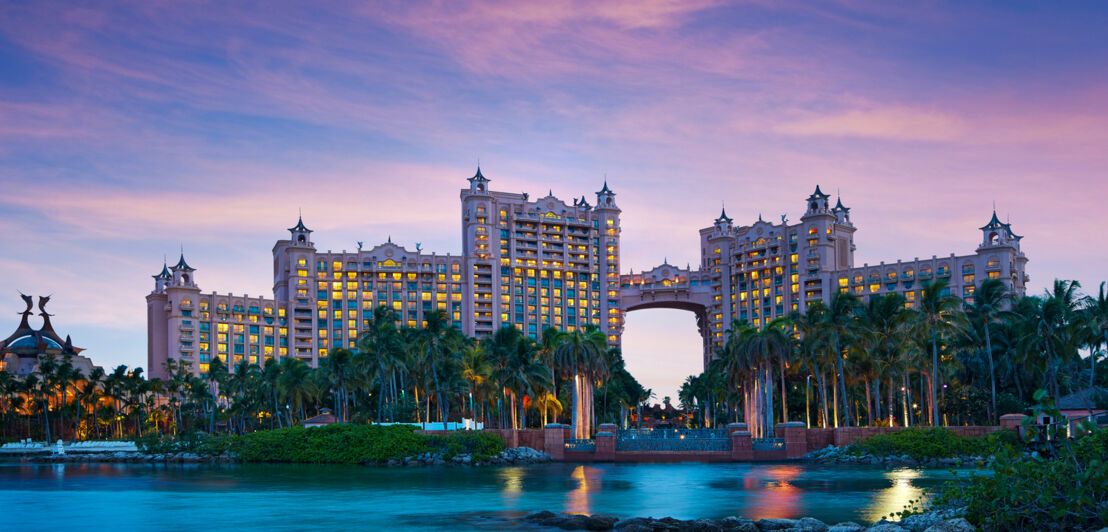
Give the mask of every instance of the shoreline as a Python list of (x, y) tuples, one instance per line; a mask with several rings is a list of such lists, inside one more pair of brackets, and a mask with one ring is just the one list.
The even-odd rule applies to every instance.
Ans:
[[(15, 462), (35, 464), (73, 464), (96, 463), (157, 464), (214, 464), (277, 463), (303, 464), (359, 465), (323, 462), (247, 462), (228, 454), (216, 455), (205, 455), (186, 452), (164, 453), (145, 453), (141, 451), (119, 451), (115, 452), (87, 452), (62, 454), (32, 453), (6, 453), (0, 457)], [(506, 449), (497, 455), (484, 459), (476, 459), (472, 454), (460, 453), (448, 458), (443, 452), (427, 453), (379, 462), (369, 461), (359, 464), (366, 467), (410, 467), (451, 466), (474, 467), (504, 465), (531, 465), (552, 463), (553, 459), (549, 454), (526, 447)]]
[(977, 529), (963, 517), (964, 509), (935, 510), (910, 516), (898, 521), (888, 521), (883, 519), (868, 526), (851, 521), (829, 524), (813, 517), (789, 518), (764, 518), (756, 520), (739, 516), (730, 516), (719, 519), (696, 519), (682, 520), (669, 517), (658, 518), (650, 517), (619, 518), (615, 516), (556, 513), (548, 511), (535, 512), (519, 518), (504, 520), (505, 524), (513, 524), (567, 530), (615, 530), (621, 532), (654, 532), (665, 531), (688, 532), (769, 532), (773, 531), (806, 532), (971, 532)]

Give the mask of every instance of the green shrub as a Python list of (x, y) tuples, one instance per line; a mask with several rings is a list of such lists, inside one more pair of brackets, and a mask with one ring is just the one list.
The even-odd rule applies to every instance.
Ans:
[(909, 428), (886, 434), (880, 434), (850, 445), (847, 452), (858, 455), (869, 454), (874, 456), (907, 455), (915, 459), (949, 458), (968, 455), (979, 456), (989, 456), (1005, 445), (1013, 445), (1018, 443), (1019, 437), (1014, 431), (1003, 430), (981, 437), (972, 438), (959, 436), (949, 429), (938, 427), (934, 428)]
[(236, 438), (228, 444), (229, 449), (241, 460), (248, 462), (341, 463), (383, 462), (428, 453), (444, 453), (446, 460), (459, 453), (469, 453), (479, 460), (487, 459), (505, 449), (503, 440), (495, 434), (480, 432), (458, 432), (443, 436), (432, 436), (415, 433), (415, 427), (404, 425), (381, 426), (334, 424), (323, 427), (308, 428), (296, 427), (250, 433)]
[(449, 459), (458, 454), (471, 454), (476, 460), (486, 460), (502, 452), (505, 448), (505, 442), (496, 434), (480, 431), (462, 431), (453, 432), (446, 436), (433, 436), (428, 443), (429, 447), (445, 453), (445, 458)]
[(196, 454), (204, 456), (215, 456), (224, 454), (231, 450), (232, 445), (236, 437), (219, 435), (214, 436), (195, 433), (183, 433), (175, 437), (160, 437), (155, 433), (151, 433), (139, 438), (135, 438), (134, 441), (140, 450), (148, 454), (163, 454), (183, 452)]

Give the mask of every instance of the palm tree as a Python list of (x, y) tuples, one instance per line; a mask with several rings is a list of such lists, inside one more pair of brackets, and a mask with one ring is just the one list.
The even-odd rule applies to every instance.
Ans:
[[(828, 333), (837, 372), (838, 388), (843, 406), (843, 417), (845, 426), (850, 426), (852, 417), (846, 387), (846, 382), (843, 359), (845, 347), (856, 330), (858, 324), (857, 313), (860, 303), (857, 297), (850, 293), (837, 293), (832, 296), (830, 304), (824, 314), (825, 325)], [(838, 419), (836, 412), (836, 424)]]
[(37, 369), (39, 376), (36, 392), (43, 411), (44, 421), (44, 427), (47, 443), (52, 440), (51, 434), (49, 413), (50, 409), (50, 399), (54, 393), (56, 376), (58, 368), (56, 360), (51, 355), (41, 356)]
[(334, 392), (334, 410), (336, 418), (343, 423), (348, 421), (347, 405), (348, 401), (347, 389), (350, 379), (351, 367), (353, 363), (354, 355), (351, 351), (343, 348), (338, 348), (328, 353), (328, 356), (321, 361), (320, 368)]
[[(544, 394), (541, 399), (544, 403), (552, 396), (557, 402), (556, 390), (558, 390), (557, 373), (555, 370), (555, 353), (561, 338), (561, 332), (556, 328), (552, 326), (547, 326), (542, 330), (539, 351), (539, 356), (541, 361), (547, 368), (551, 384), (551, 389), (555, 393), (548, 394)], [(544, 404), (542, 411), (542, 425), (545, 426), (548, 421), (547, 415), (549, 410)], [(560, 414), (561, 408), (560, 404), (557, 410)]]
[(279, 383), (283, 367), (282, 363), (273, 358), (267, 358), (261, 372), (261, 383), (262, 391), (272, 403), (271, 429), (274, 419), (279, 427), (284, 424), (278, 402), (280, 387)]
[[(545, 395), (547, 388), (551, 385), (548, 372), (538, 357), (538, 351), (534, 343), (528, 338), (518, 333), (512, 348), (507, 352), (507, 356), (502, 360), (497, 372), (497, 380), (503, 387), (509, 391), (509, 400), (513, 429), (525, 428), (525, 414), (523, 406), (525, 395), (535, 397), (540, 390)], [(507, 326), (511, 330), (519, 331), (515, 327)], [(520, 407), (517, 415), (516, 405), (517, 401)]]
[(917, 315), (918, 324), (930, 344), (932, 356), (931, 375), (929, 379), (929, 400), (932, 426), (940, 426), (940, 416), (937, 397), (939, 370), (938, 344), (944, 336), (952, 336), (960, 329), (965, 328), (966, 324), (964, 313), (960, 311), (961, 301), (958, 297), (949, 294), (949, 281), (939, 280), (925, 287), (920, 297)]
[(81, 398), (87, 398), (93, 409), (94, 414), (98, 399), (99, 390), (103, 383), (105, 376), (105, 372), (103, 368), (99, 366), (95, 366), (90, 371), (88, 376), (84, 378), (82, 385), (78, 387), (75, 394), (76, 410), (74, 431), (76, 441), (80, 432), (80, 424), (82, 415)]
[(312, 369), (303, 360), (296, 358), (286, 358), (281, 362), (282, 366), (281, 374), (278, 380), (278, 385), (282, 395), (289, 403), (292, 408), (292, 412), (297, 412), (300, 417), (290, 420), (290, 424), (297, 424), (297, 419), (301, 421), (306, 418), (305, 411), (305, 405), (316, 397), (318, 389), (312, 377)]
[(593, 400), (592, 395), (592, 384), (602, 367), (607, 367), (602, 361), (606, 352), (607, 342), (603, 333), (591, 325), (583, 330), (579, 329), (561, 336), (559, 344), (555, 351), (555, 357), (559, 365), (568, 370), (573, 382), (572, 411), (572, 422), (574, 437), (580, 439), (587, 439), (591, 434)]
[(735, 359), (744, 361), (750, 366), (755, 368), (756, 376), (752, 381), (753, 386), (747, 388), (748, 421), (757, 437), (772, 438), (774, 425), (773, 414), (773, 367), (775, 363), (787, 357), (793, 351), (793, 340), (788, 318), (776, 318), (768, 323), (760, 330), (749, 331), (735, 346)]
[(215, 422), (216, 412), (219, 406), (220, 386), (226, 380), (227, 374), (227, 369), (223, 362), (222, 357), (217, 356), (210, 362), (208, 371), (205, 375), (205, 379), (207, 383), (210, 401), (209, 420), (209, 433), (215, 433)]
[(450, 357), (456, 352), (453, 348), (458, 344), (462, 336), (461, 332), (455, 325), (451, 324), (447, 313), (443, 310), (437, 310), (425, 315), (425, 324), (420, 335), (420, 339), (425, 348), (425, 352), (429, 363), (435, 390), (440, 422), (445, 424), (446, 418), (446, 403), (440, 387), (438, 371), (440, 365), (444, 359)]
[(800, 336), (800, 340), (796, 345), (801, 362), (807, 367), (810, 375), (816, 377), (819, 395), (821, 427), (828, 428), (828, 413), (826, 383), (823, 361), (828, 350), (830, 341), (827, 329), (823, 326), (827, 307), (820, 301), (816, 301), (808, 306), (806, 313), (802, 315), (794, 314), (791, 318), (792, 323), (797, 327), (797, 331)]
[(245, 433), (247, 429), (246, 424), (246, 412), (248, 403), (251, 399), (256, 367), (243, 358), (234, 367), (234, 371), (228, 375), (227, 382), (229, 389), (233, 395), (233, 409), (238, 413), (240, 434)]
[(966, 310), (969, 318), (983, 329), (985, 340), (985, 350), (987, 357), (990, 379), (991, 411), (993, 423), (997, 423), (998, 416), (996, 398), (996, 374), (993, 349), (992, 348), (991, 331), (992, 325), (1004, 316), (1011, 296), (1010, 292), (1003, 282), (998, 279), (985, 279), (975, 291), (973, 304)]
[(397, 399), (397, 390), (396, 381), (398, 371), (403, 370), (406, 352), (402, 345), (402, 339), (396, 326), (397, 314), (390, 308), (382, 305), (374, 309), (372, 317), (358, 341), (358, 363), (364, 376), (375, 375), (378, 386), (378, 403), (377, 422), (381, 421), (388, 405), (389, 421), (395, 421), (395, 406)]
[(1091, 340), (1092, 349), (1090, 351), (1090, 389), (1095, 385), (1097, 351), (1102, 342), (1108, 350), (1108, 289), (1108, 283), (1102, 282), (1099, 288), (1099, 292), (1096, 298), (1090, 296), (1086, 297), (1084, 311), (1085, 315), (1084, 320), (1089, 329), (1088, 333)]
[(468, 386), (470, 413), (474, 420), (478, 419), (474, 397), (480, 400), (481, 394), (489, 380), (493, 371), (487, 355), (485, 349), (470, 344), (462, 352), (461, 360), (462, 368), (462, 377), (466, 382)]

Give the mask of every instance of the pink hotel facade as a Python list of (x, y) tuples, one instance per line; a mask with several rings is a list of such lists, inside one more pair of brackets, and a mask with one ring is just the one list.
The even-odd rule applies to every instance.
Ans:
[(232, 365), (242, 361), (261, 364), (268, 358), (299, 357), (314, 366), (334, 347), (354, 348), (375, 307), (386, 305), (396, 312), (402, 325), (420, 327), (424, 315), (440, 309), (467, 335), (482, 338), (504, 325), (516, 326), (536, 339), (547, 325), (569, 331), (589, 325), (600, 327), (612, 346), (619, 346), (625, 312), (649, 308), (676, 308), (696, 313), (706, 362), (723, 343), (726, 326), (735, 318), (760, 326), (773, 318), (803, 311), (812, 301), (828, 301), (834, 292), (854, 292), (865, 299), (873, 294), (902, 293), (911, 307), (921, 289), (934, 279), (949, 279), (950, 292), (972, 302), (974, 288), (984, 278), (1000, 278), (1016, 293), (1023, 293), (1027, 277), (1019, 236), (995, 216), (981, 230), (984, 238), (974, 253), (854, 267), (854, 231), (848, 209), (839, 201), (834, 208), (817, 186), (798, 224), (758, 222), (736, 227), (724, 213), (700, 233), (702, 260), (697, 270), (664, 264), (645, 272), (620, 274), (620, 210), (606, 182), (591, 205), (584, 196), (568, 204), (552, 195), (532, 200), (527, 194), (494, 192), (479, 169), (461, 192), (462, 255), (414, 252), (391, 242), (352, 252), (319, 251), (302, 219), (272, 249), (274, 268), (273, 298), (202, 292), (184, 257), (154, 276), (154, 289), (147, 297), (149, 375), (163, 377), (167, 360), (174, 360), (200, 375), (215, 356)]

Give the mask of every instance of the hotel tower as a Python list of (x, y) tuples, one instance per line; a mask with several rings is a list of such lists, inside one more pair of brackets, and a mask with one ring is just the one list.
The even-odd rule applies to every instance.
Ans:
[(467, 336), (484, 337), (504, 325), (515, 326), (537, 340), (546, 326), (569, 332), (592, 324), (604, 332), (611, 346), (619, 346), (625, 312), (650, 308), (674, 308), (695, 313), (706, 363), (723, 344), (726, 328), (735, 319), (760, 327), (775, 318), (803, 311), (815, 301), (828, 302), (834, 293), (852, 292), (863, 298), (892, 292), (904, 295), (908, 307), (914, 306), (922, 289), (938, 278), (950, 281), (946, 291), (972, 303), (975, 288), (984, 278), (1001, 279), (1014, 293), (1023, 294), (1028, 279), (1019, 237), (993, 213), (975, 253), (855, 265), (854, 224), (840, 198), (834, 206), (818, 186), (805, 202), (805, 211), (798, 223), (757, 221), (748, 226), (736, 226), (724, 211), (710, 226), (700, 230), (701, 262), (695, 270), (664, 263), (647, 271), (620, 273), (620, 210), (606, 182), (592, 205), (584, 195), (568, 204), (550, 194), (532, 201), (526, 193), (494, 192), (479, 169), (461, 192), (462, 254), (456, 255), (412, 251), (391, 242), (352, 252), (319, 251), (302, 219), (273, 247), (274, 281), (272, 298), (201, 292), (193, 269), (183, 258), (154, 276), (154, 289), (147, 297), (149, 374), (164, 377), (166, 361), (173, 360), (200, 375), (215, 356), (232, 365), (245, 360), (260, 365), (267, 358), (298, 357), (315, 367), (331, 348), (354, 348), (359, 335), (370, 323), (374, 309), (383, 305), (394, 310), (401, 326), (420, 327), (428, 313), (442, 310)]
[(261, 364), (268, 357), (299, 357), (315, 367), (331, 348), (355, 348), (358, 335), (369, 324), (374, 308), (384, 305), (394, 310), (403, 326), (419, 327), (428, 313), (441, 309), (467, 336), (482, 337), (509, 323), (537, 339), (546, 326), (567, 332), (593, 324), (605, 333), (611, 345), (618, 345), (623, 323), (619, 305), (619, 209), (607, 184), (595, 195), (595, 207), (583, 196), (569, 204), (551, 194), (533, 201), (527, 194), (490, 191), (488, 179), (478, 170), (461, 193), (462, 255), (415, 252), (388, 241), (373, 248), (347, 252), (319, 252), (302, 218), (273, 248), (274, 275), (273, 298), (201, 292), (192, 267), (183, 258), (154, 277), (154, 289), (147, 297), (148, 331), (148, 365), (151, 376), (164, 376), (165, 361), (172, 359), (200, 374), (215, 356), (232, 365), (242, 360)]

